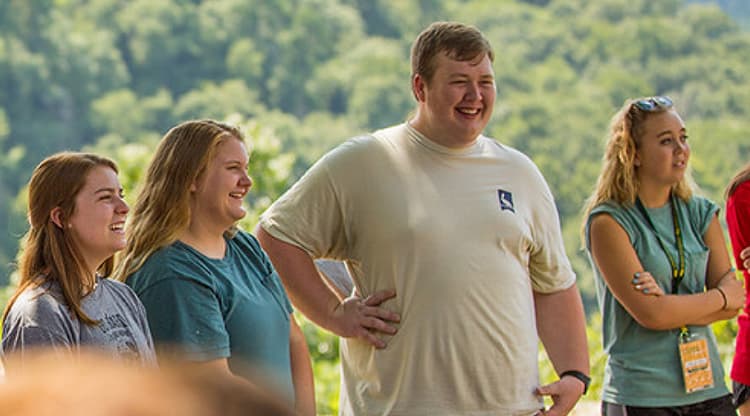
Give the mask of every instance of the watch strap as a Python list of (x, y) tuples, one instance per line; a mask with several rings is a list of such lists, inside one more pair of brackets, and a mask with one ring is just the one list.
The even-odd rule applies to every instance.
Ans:
[(561, 373), (559, 377), (561, 379), (566, 376), (570, 376), (575, 378), (581, 381), (584, 385), (584, 389), (583, 393), (584, 395), (587, 393), (591, 379), (591, 378), (582, 372), (577, 370), (568, 370)]

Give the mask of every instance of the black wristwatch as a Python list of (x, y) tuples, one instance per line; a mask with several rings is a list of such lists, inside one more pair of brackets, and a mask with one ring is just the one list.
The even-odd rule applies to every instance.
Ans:
[(587, 393), (591, 379), (590, 377), (586, 375), (582, 372), (575, 370), (567, 370), (560, 374), (560, 379), (566, 376), (570, 376), (575, 378), (579, 380), (584, 384), (584, 388), (583, 395)]

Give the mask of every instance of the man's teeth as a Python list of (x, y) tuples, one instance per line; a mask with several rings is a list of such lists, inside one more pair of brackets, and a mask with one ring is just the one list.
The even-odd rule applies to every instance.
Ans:
[(243, 193), (239, 192), (233, 192), (229, 194), (234, 198), (241, 198), (245, 195)]

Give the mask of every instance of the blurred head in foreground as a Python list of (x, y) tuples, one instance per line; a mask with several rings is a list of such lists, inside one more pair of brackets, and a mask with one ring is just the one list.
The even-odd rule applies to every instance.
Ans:
[[(0, 383), (0, 414), (7, 416), (45, 415), (114, 416), (153, 416), (176, 415), (184, 416), (281, 415), (295, 415), (292, 411), (271, 395), (243, 380), (210, 373), (188, 366), (163, 365), (161, 369), (139, 367), (88, 352), (76, 359), (63, 361), (57, 356), (43, 353), (31, 359), (24, 358), (23, 371), (14, 372), (13, 376)], [(8, 365), (13, 366), (14, 357), (5, 357)]]

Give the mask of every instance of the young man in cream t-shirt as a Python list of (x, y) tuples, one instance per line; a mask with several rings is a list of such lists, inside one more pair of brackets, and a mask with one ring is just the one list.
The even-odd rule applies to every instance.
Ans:
[[(294, 304), (315, 322), (342, 337), (341, 415), (532, 415), (543, 409), (542, 395), (552, 395), (555, 404), (544, 414), (566, 415), (584, 391), (589, 368), (583, 311), (573, 272), (564, 250), (554, 200), (540, 172), (527, 157), (480, 134), (491, 117), (495, 96), (491, 46), (478, 30), (458, 23), (431, 24), (417, 39), (412, 49), (412, 89), (418, 104), (416, 114), (409, 122), (350, 140), (323, 157), (263, 215), (257, 234), (282, 278)], [(322, 280), (313, 263), (314, 257), (344, 260), (355, 284), (355, 293), (343, 299)], [(538, 386), (537, 345), (540, 337), (559, 374), (572, 375), (547, 386)]]

